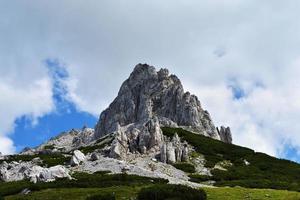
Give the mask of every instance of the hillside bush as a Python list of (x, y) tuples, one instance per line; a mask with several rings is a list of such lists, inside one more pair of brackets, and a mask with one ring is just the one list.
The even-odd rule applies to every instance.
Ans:
[(8, 159), (4, 160), (1, 160), (0, 163), (1, 163), (4, 161), (8, 162), (9, 163), (13, 161), (18, 161), (16, 162), (22, 161), (26, 162), (30, 161), (35, 158), (39, 157), (42, 161), (42, 162), (41, 166), (46, 167), (50, 167), (58, 165), (62, 165), (66, 163), (69, 159), (69, 158), (65, 156), (60, 153), (54, 153), (52, 154), (45, 154), (27, 155), (14, 155), (8, 156)]
[(173, 164), (174, 167), (185, 172), (190, 173), (195, 173), (195, 166), (193, 164), (184, 162), (181, 162)]
[(35, 184), (28, 181), (21, 181), (4, 183), (0, 183), (0, 195), (4, 196), (16, 194), (20, 192), (24, 189), (27, 188), (32, 191), (39, 191), (44, 189), (57, 188), (100, 188), (116, 186), (138, 186), (156, 184), (163, 184), (168, 183), (168, 180), (157, 178), (152, 178), (139, 176), (135, 175), (119, 174), (107, 174), (107, 171), (102, 172), (98, 172), (93, 174), (83, 173), (78, 173), (71, 175), (76, 179), (70, 180), (66, 178), (56, 180), (55, 182), (45, 182), (47, 183), (39, 182)]
[(166, 184), (162, 185), (156, 185), (142, 189), (138, 194), (137, 200), (164, 200), (168, 199), (177, 200), (206, 200), (206, 194), (204, 190), (199, 189), (194, 189), (186, 186), (178, 185), (171, 185)]
[(102, 193), (104, 194), (99, 194), (91, 196), (86, 198), (86, 200), (116, 200), (115, 195), (111, 193)]
[[(294, 162), (282, 159), (278, 159), (263, 153), (255, 152), (250, 149), (232, 144), (225, 143), (199, 134), (195, 134), (180, 128), (170, 128), (164, 127), (162, 130), (164, 135), (171, 137), (176, 133), (183, 140), (194, 146), (196, 153), (204, 155), (206, 160), (205, 167), (212, 168), (219, 162), (225, 160), (229, 161), (234, 165), (227, 167), (227, 171), (224, 171), (215, 169), (211, 171), (213, 176), (209, 179), (216, 181), (216, 185), (221, 186), (240, 186), (252, 188), (268, 188), (300, 191), (300, 165)], [(209, 177), (202, 177), (191, 175), (191, 180), (197, 182), (204, 180)]]
[(111, 144), (114, 139), (115, 138), (107, 138), (103, 139), (97, 140), (101, 142), (94, 145), (84, 146), (79, 148), (79, 150), (85, 154), (91, 153), (98, 149), (102, 149), (106, 146), (110, 144)]
[(190, 177), (190, 181), (193, 182), (199, 183), (211, 180), (213, 179), (213, 177), (206, 175), (194, 174), (190, 174), (189, 177)]

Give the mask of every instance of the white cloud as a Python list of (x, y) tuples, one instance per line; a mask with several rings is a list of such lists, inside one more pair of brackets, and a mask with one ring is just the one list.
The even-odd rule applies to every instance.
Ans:
[(13, 142), (6, 136), (13, 131), (15, 121), (18, 117), (25, 116), (32, 121), (33, 125), (37, 123), (38, 118), (49, 112), (53, 109), (52, 94), (52, 87), (51, 82), (47, 79), (41, 79), (31, 82), (33, 83), (23, 83), (23, 85), (17, 86), (19, 83), (16, 84), (0, 81), (0, 108), (1, 112), (0, 117), (0, 139), (1, 147), (0, 152), (7, 154), (14, 152)]
[(7, 137), (4, 136), (0, 136), (0, 152), (4, 154), (10, 154), (14, 152), (15, 152), (15, 148), (13, 144), (13, 141)]
[[(96, 1), (89, 0), (67, 1), (21, 1), (1, 1), (0, 10), (0, 73), (9, 75), (2, 78), (7, 83), (12, 80), (18, 80), (16, 84), (21, 87), (26, 83), (32, 83), (45, 75), (40, 65), (41, 60), (48, 58), (57, 58), (66, 63), (70, 76), (69, 83), (69, 98), (75, 102), (78, 109), (97, 115), (113, 100), (123, 80), (127, 78), (136, 63), (145, 61), (158, 67), (166, 67), (181, 78), (186, 89), (196, 93), (203, 104), (211, 113), (217, 124), (226, 124), (232, 127), (236, 143), (279, 156), (284, 156), (285, 146), (290, 145), (300, 151), (300, 126), (297, 122), (300, 113), (299, 102), (300, 93), (298, 80), (300, 51), (300, 26), (298, 22), (300, 3), (293, 1), (226, 0), (206, 1), (187, 0), (183, 1)], [(246, 93), (246, 97), (235, 101), (228, 86), (233, 78)], [(18, 78), (16, 71), (22, 73), (28, 71), (32, 72)]]

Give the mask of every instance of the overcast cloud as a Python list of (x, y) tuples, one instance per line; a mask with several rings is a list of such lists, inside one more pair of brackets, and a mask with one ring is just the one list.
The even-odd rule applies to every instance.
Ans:
[[(148, 63), (157, 67), (166, 67), (181, 79), (185, 88), (198, 96), (204, 108), (210, 112), (216, 125), (231, 125), (235, 143), (274, 155), (283, 157), (290, 147), (300, 151), (300, 126), (298, 122), (300, 118), (300, 84), (299, 80), (300, 68), (300, 32), (299, 13), (300, 5), (299, 1), (223, 0), (144, 1), (140, 0), (133, 1), (59, 0), (44, 1), (22, 0), (10, 1), (0, 0), (0, 152), (14, 152), (13, 141), (9, 140), (9, 135), (13, 134), (14, 122), (18, 117), (26, 115), (38, 124), (38, 118), (54, 110), (52, 95), (52, 84), (44, 64), (45, 59), (56, 59), (64, 63), (69, 74), (68, 85), (69, 99), (74, 102), (78, 110), (85, 111), (97, 116), (115, 97), (121, 84), (127, 77), (137, 63)], [(241, 95), (237, 100), (232, 93), (233, 88), (241, 91)], [(296, 154), (294, 159), (300, 158)]]

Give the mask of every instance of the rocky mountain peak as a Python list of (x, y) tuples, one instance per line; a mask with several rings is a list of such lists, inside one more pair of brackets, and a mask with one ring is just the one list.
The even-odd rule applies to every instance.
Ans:
[(184, 91), (183, 87), (179, 78), (174, 75), (170, 75), (168, 69), (161, 69), (157, 71), (155, 67), (145, 64), (137, 64), (128, 79), (122, 85), (117, 96), (107, 109), (102, 112), (95, 129), (95, 137), (100, 138), (108, 134), (115, 133), (116, 137), (110, 154), (114, 157), (123, 157), (129, 152), (133, 152), (137, 151), (141, 153), (146, 152), (152, 149), (160, 149), (163, 142), (163, 138), (160, 127), (180, 127), (194, 132), (226, 142), (231, 142), (231, 134), (227, 131), (217, 131), (208, 112), (202, 108), (200, 102), (196, 96)]

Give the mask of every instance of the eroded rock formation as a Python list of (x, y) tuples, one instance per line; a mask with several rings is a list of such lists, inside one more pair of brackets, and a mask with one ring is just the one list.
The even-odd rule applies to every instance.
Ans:
[(102, 112), (95, 129), (95, 139), (100, 138), (108, 134), (114, 134), (115, 138), (112, 144), (109, 155), (111, 158), (125, 159), (129, 153), (139, 153), (144, 154), (150, 151), (164, 152), (161, 156), (162, 161), (170, 163), (188, 159), (188, 149), (183, 147), (176, 146), (176, 141), (170, 142), (165, 141), (160, 127), (180, 127), (209, 137), (227, 142), (231, 142), (229, 132), (224, 133), (217, 130), (214, 125), (208, 112), (202, 108), (200, 102), (196, 96), (184, 91), (183, 87), (179, 79), (174, 75), (169, 75), (168, 69), (162, 69), (158, 71), (152, 66), (145, 64), (138, 64), (127, 80), (123, 83), (117, 96), (107, 109)]
[(123, 83), (117, 96), (107, 109), (101, 113), (99, 121), (96, 126), (95, 135), (97, 139), (107, 134), (115, 132), (118, 125), (122, 127), (134, 123), (144, 123), (155, 117), (157, 117), (161, 126), (180, 126), (185, 127), (205, 135), (216, 139), (220, 139), (215, 127), (208, 112), (202, 109), (200, 102), (196, 96), (184, 91), (183, 87), (179, 79), (174, 75), (169, 75), (168, 69), (161, 69), (158, 73), (154, 67), (144, 64), (138, 64), (127, 80)]
[(178, 162), (187, 162), (189, 158), (188, 154), (189, 154), (188, 144), (184, 142), (181, 142), (181, 141), (177, 134), (175, 134), (171, 141), (168, 141), (168, 139), (165, 139), (165, 143), (161, 146), (160, 153), (160, 158), (161, 162), (172, 164)]
[(221, 126), (220, 129), (218, 127), (217, 130), (221, 140), (222, 141), (226, 143), (232, 143), (232, 136), (230, 127), (225, 128), (224, 126)]
[(0, 166), (0, 179), (5, 182), (18, 181), (22, 180), (27, 179), (34, 183), (39, 182), (49, 182), (54, 181), (58, 178), (67, 178), (71, 179), (71, 176), (69, 175), (69, 171), (66, 167), (59, 165), (48, 168), (46, 168), (39, 166), (34, 163), (34, 161), (28, 162), (15, 162), (7, 163), (4, 161)]

